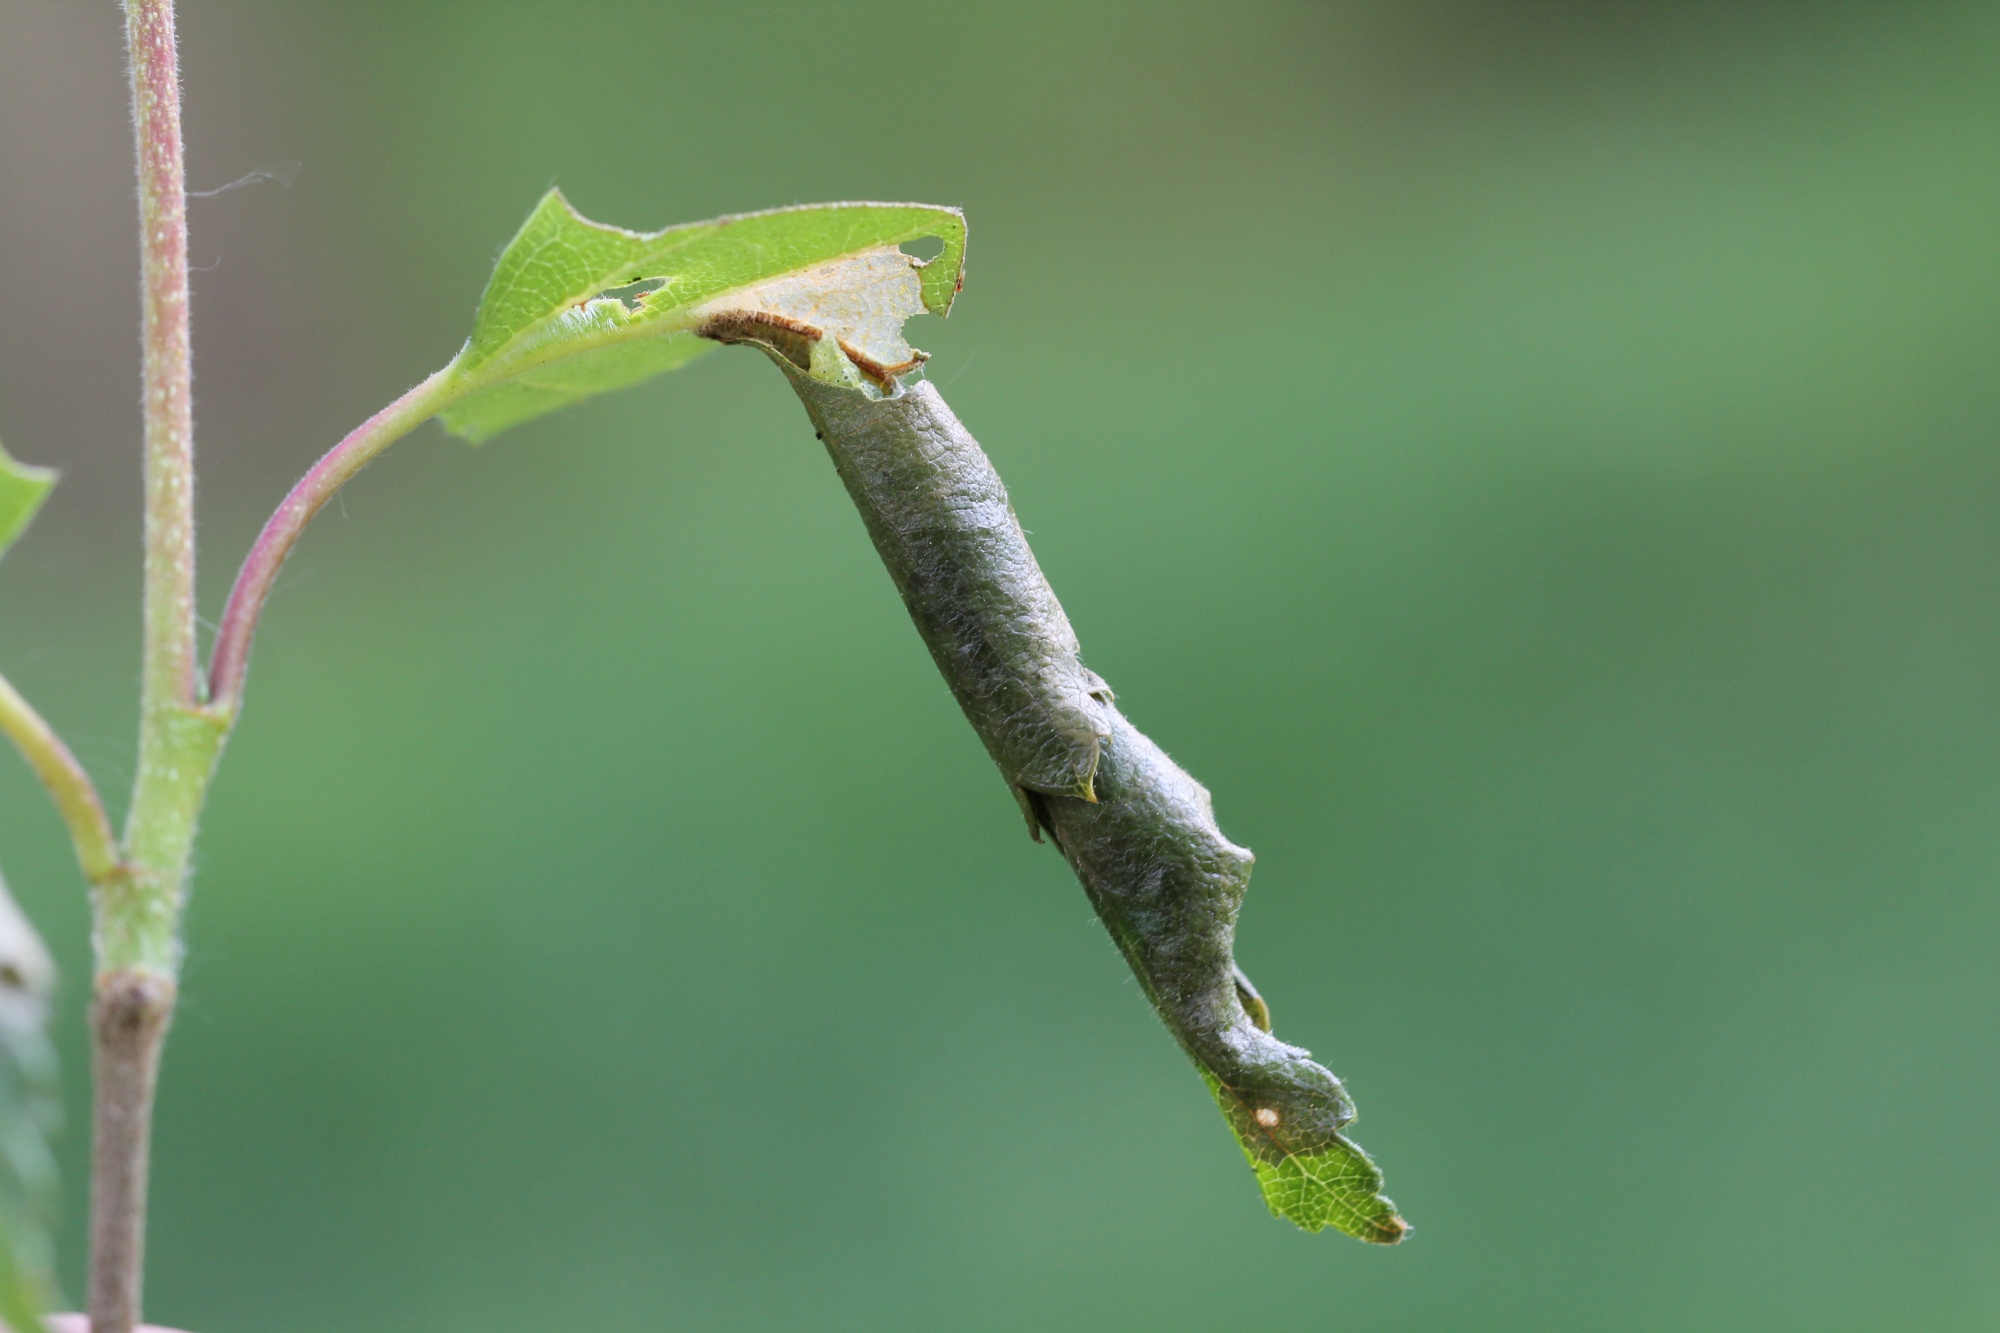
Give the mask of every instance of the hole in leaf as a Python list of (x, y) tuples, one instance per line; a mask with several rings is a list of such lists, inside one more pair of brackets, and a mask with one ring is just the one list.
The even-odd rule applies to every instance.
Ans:
[(593, 300), (608, 299), (618, 299), (629, 312), (638, 310), (645, 296), (664, 287), (667, 280), (658, 278), (636, 279), (625, 285), (606, 289), (597, 293)]
[(937, 237), (923, 237), (912, 241), (903, 243), (899, 248), (904, 254), (909, 255), (924, 264), (930, 263), (941, 255), (944, 249), (944, 241)]

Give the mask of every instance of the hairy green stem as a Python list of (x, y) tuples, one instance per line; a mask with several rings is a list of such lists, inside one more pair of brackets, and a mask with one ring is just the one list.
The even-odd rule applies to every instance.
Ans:
[(143, 693), (148, 706), (199, 704), (195, 641), (194, 469), (185, 186), (174, 18), (172, 0), (128, 0), (126, 14), (136, 143), (142, 271), (145, 540)]
[(221, 718), (205, 706), (194, 646), (194, 480), (184, 176), (173, 5), (170, 0), (127, 0), (126, 15), (138, 164), (144, 354), (144, 622), (139, 757), (124, 843), (133, 873), (121, 892), (98, 895), (98, 970), (103, 972), (138, 970), (172, 978), (177, 966), (175, 929), (199, 805), (225, 730)]
[(92, 1008), (95, 1083), (89, 1312), (94, 1333), (130, 1333), (139, 1320), (143, 1267), (145, 1188), (153, 1090), (162, 1042), (171, 1016), (178, 959), (176, 929), (200, 796), (219, 750), (224, 728), (202, 705), (195, 642), (194, 477), (185, 186), (174, 15), (171, 0), (128, 0), (125, 6), (136, 146), (142, 271), (144, 454), (144, 586), (139, 761), (125, 839), (129, 874), (96, 886), (97, 999)]

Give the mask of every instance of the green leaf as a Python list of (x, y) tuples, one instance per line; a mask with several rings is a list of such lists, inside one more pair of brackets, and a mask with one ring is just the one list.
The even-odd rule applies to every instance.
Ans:
[(1271, 1213), (1313, 1233), (1330, 1226), (1358, 1239), (1381, 1244), (1395, 1244), (1405, 1237), (1410, 1228), (1382, 1192), (1384, 1181), (1379, 1168), (1362, 1148), (1340, 1133), (1327, 1134), (1308, 1149), (1279, 1149), (1270, 1133), (1245, 1116), (1241, 1102), (1224, 1090), (1218, 1080), (1204, 1069), (1203, 1074), (1256, 1175)]
[(0, 447), (0, 555), (4, 552), (28, 525), (56, 481), (56, 474), (53, 470), (18, 464)]
[(36, 1329), (56, 1298), (50, 1223), (57, 1191), (56, 1165), (48, 1143), (59, 1119), (56, 1060), (46, 1034), (48, 1001), (54, 978), (53, 965), (39, 938), (0, 882), (0, 1321), (16, 1330)]
[[(864, 387), (921, 360), (901, 339), (901, 320), (920, 311), (945, 315), (961, 282), (966, 236), (964, 217), (957, 209), (911, 204), (847, 203), (804, 206), (726, 217), (643, 234), (592, 222), (577, 213), (559, 191), (550, 191), (502, 253), (479, 307), (472, 336), (453, 368), (466, 396), (439, 415), (449, 429), (476, 441), (557, 408), (683, 365), (716, 345), (696, 333), (725, 324), (739, 334), (761, 330), (814, 343), (812, 371)], [(935, 237), (945, 248), (927, 264), (899, 252), (898, 245)]]

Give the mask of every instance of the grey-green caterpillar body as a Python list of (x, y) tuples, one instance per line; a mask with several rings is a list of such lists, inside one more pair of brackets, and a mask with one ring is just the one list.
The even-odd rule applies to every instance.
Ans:
[(1026, 542), (1003, 484), (988, 459), (927, 384), (891, 399), (874, 400), (795, 372), (791, 375), (919, 631), (958, 701), (1008, 783), (1018, 791), (1094, 799), (1094, 781), (1114, 711), (1108, 685), (1080, 662), (1078, 640)]
[(788, 374), (937, 666), (1025, 812), (1033, 835), (1047, 834), (1068, 861), (1166, 1026), (1200, 1069), (1257, 1174), (1272, 1211), (1314, 1231), (1330, 1225), (1371, 1242), (1394, 1243), (1407, 1233), (1368, 1156), (1342, 1134), (1355, 1110), (1340, 1081), (1301, 1050), (1271, 1036), (1268, 1007), (1233, 961), (1233, 935), (1254, 857), (1219, 833), (1207, 791), (1121, 715), (1105, 682), (1081, 663), (1077, 638), (1030, 549), (1000, 479), (981, 448), (928, 382), (905, 388), (890, 381), (880, 397), (813, 377), (806, 334), (737, 323), (703, 330), (710, 337), (761, 344)]

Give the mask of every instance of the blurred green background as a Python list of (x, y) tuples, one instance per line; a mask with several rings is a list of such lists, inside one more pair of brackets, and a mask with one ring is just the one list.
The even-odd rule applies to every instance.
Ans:
[[(1056, 855), (1037, 847), (930, 665), (790, 393), (745, 350), (468, 450), (430, 427), (360, 478), (287, 568), (204, 829), (186, 985), (160, 1106), (149, 1313), (209, 1333), (375, 1330), (2000, 1329), (2000, 190), (2000, 12), (1988, 5), (185, 3), (182, 27), (192, 185), (297, 158), (302, 175), (193, 204), (206, 612), (282, 489), (323, 447), (456, 350), (493, 254), (552, 181), (591, 216), (640, 228), (799, 200), (905, 198), (965, 205), (973, 230), (968, 287), (951, 322), (912, 325), (950, 399), (990, 449), (1087, 648), (1132, 715), (1214, 789), (1224, 828), (1261, 855), (1239, 947), (1280, 1025), (1348, 1079), (1414, 1240), (1389, 1252), (1275, 1223), (1200, 1083), (1159, 1028)], [(128, 783), (136, 667), (136, 295), (120, 23), (112, 3), (0, 4), (0, 437), (67, 480), (0, 578), (0, 661), (114, 791)], [(0, 764), (0, 856), (66, 966), (70, 1291), (80, 1288), (87, 913), (59, 824), (12, 758)]]

